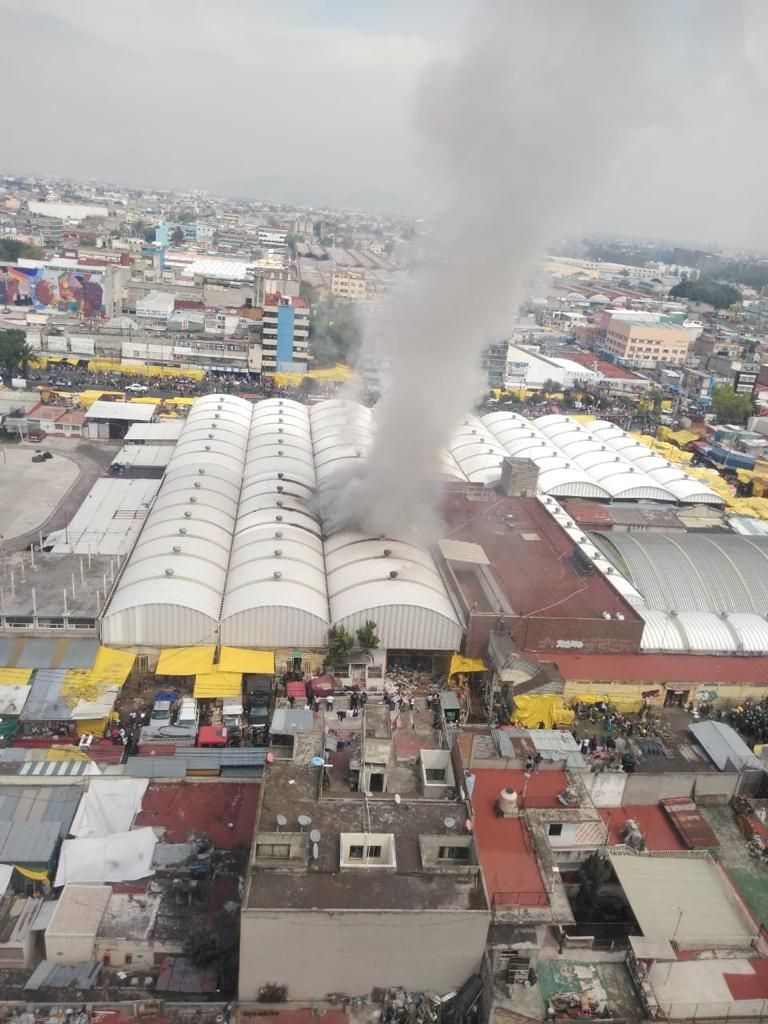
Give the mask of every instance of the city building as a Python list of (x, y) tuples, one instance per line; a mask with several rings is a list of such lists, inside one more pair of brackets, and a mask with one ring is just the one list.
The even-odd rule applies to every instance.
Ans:
[(366, 275), (364, 271), (339, 268), (333, 271), (331, 275), (331, 295), (336, 298), (356, 300), (366, 298), (368, 290)]
[(637, 368), (654, 369), (658, 363), (663, 363), (678, 366), (684, 365), (692, 339), (690, 330), (685, 327), (659, 323), (638, 323), (613, 316), (605, 330), (605, 337), (599, 352), (619, 364)]
[(309, 304), (303, 296), (289, 296), (276, 292), (265, 295), (263, 306), (262, 339), (262, 364), (263, 372), (305, 372), (307, 367), (309, 327)]
[(172, 293), (153, 290), (136, 300), (135, 315), (140, 324), (144, 326), (158, 324), (162, 325), (167, 323), (169, 317), (173, 314), (175, 306), (175, 297)]

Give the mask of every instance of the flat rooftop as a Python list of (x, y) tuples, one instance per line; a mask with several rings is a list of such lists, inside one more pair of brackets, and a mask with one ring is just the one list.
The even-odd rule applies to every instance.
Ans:
[(142, 809), (135, 819), (135, 827), (150, 826), (160, 833), (165, 843), (182, 843), (195, 834), (207, 836), (218, 850), (229, 850), (250, 845), (257, 811), (260, 787), (258, 783), (224, 782), (220, 781), (202, 782), (181, 781), (170, 783), (150, 783), (142, 799)]
[[(309, 908), (361, 910), (487, 910), (479, 874), (470, 875), (470, 870), (437, 874), (423, 868), (418, 836), (444, 836), (448, 845), (451, 837), (466, 836), (466, 815), (462, 802), (403, 798), (398, 805), (393, 794), (366, 801), (362, 794), (316, 799), (317, 770), (291, 763), (269, 765), (266, 778), (259, 827), (262, 832), (274, 833), (278, 814), (288, 817), (287, 833), (298, 831), (297, 817), (304, 814), (312, 820), (308, 827), (321, 833), (318, 858), (291, 870), (251, 867), (245, 908), (304, 910)], [(397, 868), (355, 868), (339, 871), (339, 833), (364, 833), (394, 834)], [(454, 824), (448, 829), (445, 818), (453, 818)]]
[[(623, 614), (626, 620), (640, 621), (637, 615), (600, 574), (580, 575), (570, 562), (578, 547), (535, 498), (500, 497), (488, 491), (491, 500), (471, 500), (468, 494), (480, 494), (483, 489), (449, 484), (444, 493), (442, 511), (445, 524), (444, 534), (452, 539), (480, 545), (491, 564), (483, 567), (490, 575), (513, 615), (550, 618), (602, 618), (604, 612)], [(483, 612), (499, 612), (498, 603), (490, 602), (473, 567), (452, 563), (465, 606)]]
[(613, 808), (596, 808), (608, 830), (608, 845), (613, 846), (625, 843), (620, 832), (627, 820), (635, 820), (638, 824), (648, 850), (655, 852), (665, 852), (682, 851), (687, 849), (667, 814), (660, 805), (629, 805)]
[(565, 681), (605, 681), (650, 683), (689, 684), (695, 688), (704, 683), (743, 684), (768, 682), (768, 666), (764, 657), (753, 656), (653, 654), (649, 653), (631, 654), (578, 654), (570, 652), (557, 653), (553, 659)]

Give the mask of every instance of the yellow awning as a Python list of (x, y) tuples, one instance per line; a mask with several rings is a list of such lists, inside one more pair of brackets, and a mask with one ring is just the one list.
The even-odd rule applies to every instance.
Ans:
[(28, 685), (35, 669), (17, 668), (0, 668), (0, 685)]
[(520, 695), (513, 698), (515, 706), (512, 715), (512, 721), (528, 729), (537, 729), (542, 722), (545, 729), (560, 728), (568, 728), (574, 720), (574, 712), (565, 706), (563, 699), (560, 695)]
[(189, 676), (203, 674), (212, 671), (215, 650), (215, 646), (205, 646), (174, 648), (168, 648), (161, 652), (155, 674), (161, 676)]
[(47, 871), (41, 870), (36, 871), (25, 867), (21, 867), (18, 865), (14, 865), (14, 869), (27, 878), (37, 881), (43, 881), (50, 884), (49, 876)]
[(242, 692), (242, 673), (215, 671), (196, 675), (194, 689), (194, 697), (198, 699), (205, 698), (217, 698), (240, 697)]
[(474, 672), (481, 672), (486, 671), (486, 667), (482, 659), (475, 659), (469, 658), (459, 655), (454, 655), (451, 659), (449, 671), (449, 677), (457, 673), (466, 674)]
[(274, 675), (275, 669), (274, 652), (223, 646), (220, 652), (220, 658), (217, 670), (221, 672), (231, 672)]
[(94, 677), (110, 685), (122, 685), (130, 673), (136, 657), (134, 653), (106, 647), (100, 646), (91, 672)]

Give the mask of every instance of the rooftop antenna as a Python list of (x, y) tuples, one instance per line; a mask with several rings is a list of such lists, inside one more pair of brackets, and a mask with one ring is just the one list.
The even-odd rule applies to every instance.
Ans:
[(311, 825), (311, 818), (307, 815), (303, 814), (298, 816), (297, 820), (299, 827), (300, 831), (303, 832)]
[(282, 814), (278, 814), (276, 820), (277, 831), (280, 832), (282, 828), (286, 826), (288, 822), (286, 816)]

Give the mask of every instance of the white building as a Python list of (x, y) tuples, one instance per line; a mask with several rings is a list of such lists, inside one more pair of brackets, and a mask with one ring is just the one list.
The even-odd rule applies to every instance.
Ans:
[(166, 324), (174, 310), (175, 300), (174, 294), (153, 290), (136, 301), (136, 318), (142, 325), (153, 324)]

